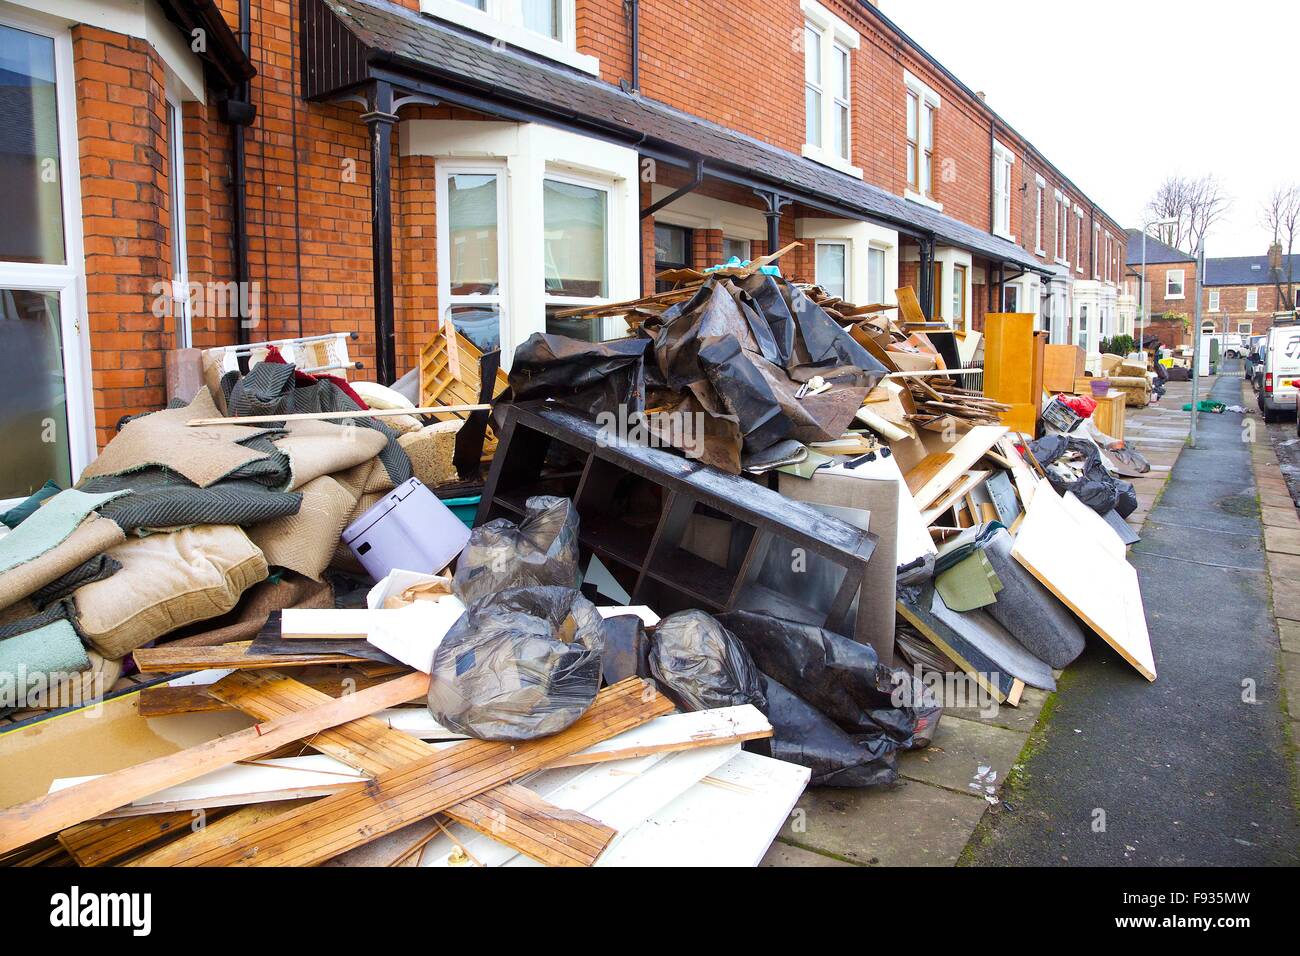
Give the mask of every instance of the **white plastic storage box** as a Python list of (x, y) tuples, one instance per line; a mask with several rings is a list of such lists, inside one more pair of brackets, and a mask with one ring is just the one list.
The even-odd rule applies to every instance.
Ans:
[(417, 478), (411, 478), (390, 492), (355, 521), (344, 532), (342, 538), (370, 575), (378, 582), (397, 568), (433, 574), (442, 570), (462, 551), (469, 539), (470, 529), (426, 487)]

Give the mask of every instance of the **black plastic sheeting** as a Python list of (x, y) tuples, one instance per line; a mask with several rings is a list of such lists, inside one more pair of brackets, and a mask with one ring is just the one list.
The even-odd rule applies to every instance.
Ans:
[(571, 499), (552, 496), (534, 496), (525, 500), (526, 515), (518, 525), (507, 519), (495, 519), (472, 529), (469, 542), (458, 558), (453, 583), (454, 594), (468, 605), (492, 593), (511, 588), (543, 586), (556, 586), (575, 589), (579, 586), (580, 574), (578, 535), (580, 519)]
[(516, 349), (509, 376), (509, 383), (514, 400), (521, 401), (549, 398), (593, 417), (603, 412), (618, 412), (623, 409), (625, 414), (644, 411), (646, 394), (646, 360), (651, 343), (645, 339), (626, 339), (605, 343), (590, 343), (552, 334), (534, 333)]
[(558, 733), (582, 716), (593, 703), (600, 686), (604, 635), (603, 622), (595, 606), (576, 590), (558, 587), (514, 588), (488, 596), (470, 606), (447, 633), (434, 656), (428, 698), (430, 712), (445, 728), (480, 739), (521, 741)]
[[(1062, 435), (1050, 435), (1029, 443), (1030, 451), (1047, 472), (1050, 484), (1061, 496), (1069, 491), (1101, 516), (1114, 509), (1124, 519), (1136, 510), (1138, 504), (1134, 486), (1129, 482), (1116, 478), (1106, 469), (1097, 446), (1088, 440)], [(1072, 482), (1062, 480), (1047, 467), (1068, 452), (1076, 452), (1084, 458), (1082, 478)]]

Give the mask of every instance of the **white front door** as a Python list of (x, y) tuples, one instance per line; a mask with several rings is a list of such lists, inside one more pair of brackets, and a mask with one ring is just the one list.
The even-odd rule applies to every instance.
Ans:
[(0, 229), (0, 395), (0, 442), (6, 466), (0, 470), (0, 503), (22, 499), (50, 480), (68, 488), (92, 457), (95, 449), (85, 300), (71, 38), (66, 28), (22, 15), (0, 14), (0, 207), (5, 221)]

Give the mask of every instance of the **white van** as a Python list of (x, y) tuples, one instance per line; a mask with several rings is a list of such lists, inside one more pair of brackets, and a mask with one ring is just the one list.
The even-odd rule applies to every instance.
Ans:
[(1281, 412), (1295, 412), (1297, 408), (1297, 396), (1300, 392), (1296, 385), (1300, 380), (1300, 323), (1291, 323), (1272, 327), (1260, 349), (1262, 360), (1262, 387), (1258, 394), (1258, 402), (1265, 421), (1269, 423), (1275, 422)]

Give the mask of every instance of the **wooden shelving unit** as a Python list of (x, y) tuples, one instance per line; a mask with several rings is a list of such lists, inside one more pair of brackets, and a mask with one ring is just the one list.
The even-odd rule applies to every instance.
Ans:
[[(552, 404), (510, 405), (475, 523), (502, 517), (519, 520), (527, 498), (540, 493), (573, 498), (580, 518), (579, 538), (583, 563), (594, 553), (638, 604), (647, 604), (662, 615), (692, 607), (716, 613), (737, 608), (767, 611), (866, 640), (851, 625), (858, 600), (894, 602), (894, 595), (861, 594), (863, 577), (875, 546), (875, 536), (756, 483), (666, 451), (628, 442), (602, 432), (594, 422)], [(800, 601), (800, 575), (793, 570), (779, 590), (756, 580), (774, 541), (821, 556), (845, 570), (831, 607), (814, 607)], [(709, 559), (688, 548), (690, 530), (698, 517), (727, 523), (726, 559)]]

